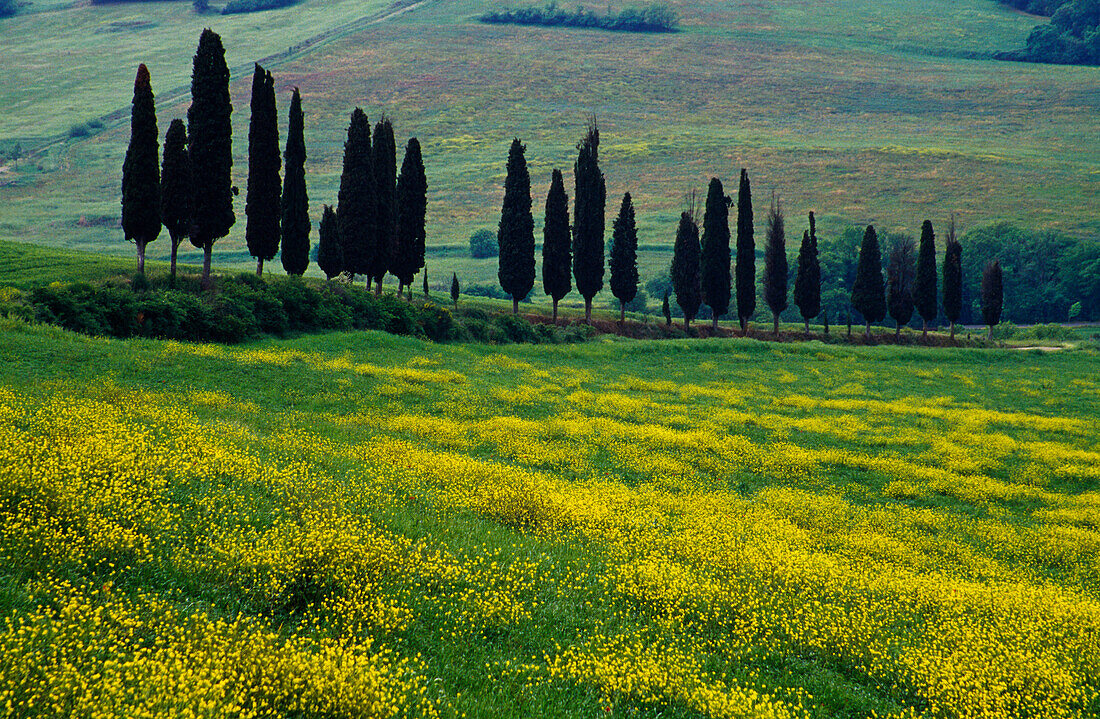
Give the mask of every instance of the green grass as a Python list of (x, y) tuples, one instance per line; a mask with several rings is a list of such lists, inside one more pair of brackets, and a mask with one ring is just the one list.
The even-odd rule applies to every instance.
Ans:
[[(496, 226), (508, 143), (515, 134), (528, 144), (537, 227), (551, 168), (570, 170), (586, 115), (598, 114), (603, 132), (601, 162), (607, 176), (610, 214), (624, 191), (634, 194), (642, 243), (670, 247), (685, 192), (702, 190), (711, 174), (733, 183), (742, 165), (750, 169), (760, 218), (772, 188), (783, 198), (793, 239), (802, 231), (806, 210), (817, 210), (821, 236), (835, 236), (850, 222), (915, 233), (925, 217), (941, 226), (953, 211), (963, 228), (1003, 219), (1085, 235), (1097, 233), (1100, 70), (991, 61), (988, 52), (1019, 46), (1038, 19), (1009, 11), (991, 0), (817, 4), (775, 0), (754, 4), (680, 3), (683, 33), (654, 36), (565, 29), (486, 26), (475, 21), (484, 1), (433, 2), (357, 31), (347, 30), (269, 61), (284, 108), (290, 87), (301, 86), (306, 116), (309, 184), (313, 213), (335, 200), (347, 115), (357, 103), (374, 119), (386, 112), (401, 138), (416, 134), (422, 141), (429, 182), (429, 244), (461, 244), (475, 228)], [(185, 87), (198, 27), (210, 23), (223, 34), (234, 72), (235, 182), (244, 189), (248, 62), (294, 46), (310, 35), (382, 12), (382, 6), (308, 1), (289, 9), (234, 17), (195, 17), (184, 3), (67, 7), (4, 20), (14, 44), (9, 56), (16, 78), (0, 92), (0, 140), (20, 140), (24, 146), (97, 115), (110, 116), (105, 130), (10, 166), (0, 179), (7, 210), (0, 220), (0, 237), (128, 255), (118, 229), (81, 221), (117, 217), (119, 175), (127, 135), (126, 109), (136, 62), (150, 62), (162, 127), (185, 112), (187, 97), (168, 90)], [(243, 202), (237, 203), (238, 225), (215, 246), (215, 261), (226, 266), (245, 268)], [(434, 277), (462, 269), (465, 282), (491, 282), (494, 264), (443, 260)], [(75, 60), (62, 67), (50, 61), (51, 40), (65, 37)], [(148, 20), (154, 27), (98, 34), (113, 23)], [(667, 264), (667, 252), (644, 262), (643, 279)], [(152, 257), (166, 257), (166, 241), (149, 247)]]

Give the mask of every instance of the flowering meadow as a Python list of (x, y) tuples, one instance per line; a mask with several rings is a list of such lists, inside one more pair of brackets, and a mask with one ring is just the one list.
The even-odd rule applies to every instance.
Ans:
[(772, 344), (748, 341), (602, 341), (570, 346), (439, 345), (377, 333), (333, 334), (231, 347), (137, 340), (101, 340), (0, 319), (0, 716), (145, 717), (1076, 717), (1100, 715), (1100, 357), (1086, 350), (1058, 353)]

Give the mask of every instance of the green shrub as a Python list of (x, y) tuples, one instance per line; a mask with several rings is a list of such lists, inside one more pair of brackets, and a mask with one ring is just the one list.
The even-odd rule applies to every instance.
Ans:
[(230, 0), (223, 8), (221, 12), (223, 15), (254, 12), (287, 7), (297, 4), (298, 0)]
[(455, 324), (451, 311), (428, 301), (420, 310), (419, 323), (424, 335), (429, 339), (436, 342), (444, 342), (454, 339), (455, 329)]
[(496, 235), (491, 231), (487, 229), (481, 229), (474, 232), (469, 239), (469, 244), (470, 256), (475, 259), (484, 259), (498, 256), (499, 252), (499, 247)]
[(537, 343), (539, 338), (530, 322), (524, 318), (514, 314), (500, 314), (495, 317), (492, 323), (498, 327), (506, 342), (519, 343)]

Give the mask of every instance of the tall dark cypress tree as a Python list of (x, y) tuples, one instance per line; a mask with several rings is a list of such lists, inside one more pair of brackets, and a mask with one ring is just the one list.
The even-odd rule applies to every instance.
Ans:
[(634, 299), (637, 294), (638, 286), (637, 249), (638, 244), (634, 210), (630, 193), (624, 195), (618, 216), (613, 223), (612, 243), (609, 254), (610, 286), (612, 293), (620, 302), (620, 325), (625, 324), (625, 305)]
[(273, 259), (278, 252), (280, 236), (279, 229), (281, 188), (280, 174), (281, 166), (276, 100), (272, 74), (255, 63), (250, 108), (248, 178), (246, 197), (246, 241), (250, 254), (257, 259), (257, 276), (261, 276), (264, 262)]
[(595, 118), (591, 118), (584, 140), (578, 144), (578, 158), (574, 167), (575, 183), (573, 245), (573, 271), (577, 289), (584, 299), (586, 322), (591, 323), (591, 309), (593, 297), (603, 288), (604, 264), (604, 241), (606, 190), (605, 180), (598, 164), (599, 130)]
[(450, 289), (450, 293), (455, 309), (457, 310), (460, 293), (460, 285), (456, 273), (453, 273), (452, 281)]
[(190, 237), (192, 244), (204, 251), (203, 286), (209, 289), (212, 251), (214, 241), (227, 235), (234, 223), (233, 198), (237, 191), (231, 181), (232, 159), (232, 134), (229, 84), (230, 78), (221, 37), (208, 28), (202, 33), (194, 60), (191, 86), (192, 102), (187, 114), (189, 146), (195, 183), (193, 221)]
[(142, 63), (138, 68), (135, 80), (131, 119), (131, 135), (123, 166), (122, 185), (122, 225), (126, 241), (134, 241), (137, 251), (139, 274), (144, 272), (146, 245), (157, 238), (161, 229), (159, 146), (159, 137), (155, 111), (154, 96), (147, 67)]
[(531, 211), (530, 180), (525, 155), (525, 146), (515, 137), (511, 143), (508, 160), (503, 202), (497, 237), (499, 249), (498, 260), (498, 278), (503, 291), (512, 297), (514, 314), (518, 314), (518, 302), (529, 294), (534, 284), (535, 274), (533, 219)]
[(305, 178), (306, 150), (304, 140), (304, 120), (299, 90), (296, 86), (293, 91), (288, 120), (288, 133), (285, 151), (285, 178), (281, 200), (281, 231), (282, 239), (281, 260), (284, 270), (291, 275), (303, 275), (309, 265), (311, 221), (309, 215), (309, 202)]
[(552, 298), (553, 306), (553, 320), (556, 324), (559, 301), (571, 291), (571, 257), (568, 200), (564, 187), (562, 174), (559, 169), (554, 169), (545, 207), (542, 273), (544, 292)]
[(820, 314), (821, 279), (814, 212), (809, 212), (809, 231), (805, 232), (799, 252), (797, 271), (793, 295), (804, 321), (805, 332), (809, 334), (809, 320)]
[(937, 298), (937, 284), (935, 238), (933, 227), (931, 221), (925, 220), (922, 227), (913, 293), (915, 306), (923, 321), (923, 336), (927, 338), (928, 323), (935, 320), (938, 313)]
[(161, 219), (169, 234), (172, 246), (171, 250), (170, 283), (175, 284), (178, 247), (191, 230), (193, 199), (193, 177), (187, 143), (186, 127), (183, 121), (177, 118), (172, 120), (165, 138), (161, 176)]
[(854, 284), (852, 290), (852, 306), (863, 315), (866, 327), (865, 334), (870, 337), (870, 325), (885, 318), (886, 310), (885, 288), (882, 273), (881, 253), (876, 231), (870, 224), (865, 231), (860, 250)]
[(699, 231), (695, 220), (690, 212), (682, 212), (679, 223), (674, 248), (674, 253), (670, 272), (676, 299), (684, 314), (684, 325), (686, 330), (696, 315), (702, 301), (702, 293), (700, 271), (700, 252)]
[(962, 248), (956, 237), (954, 216), (952, 215), (945, 244), (945, 255), (943, 267), (943, 304), (945, 316), (951, 324), (950, 336), (953, 341), (955, 335), (956, 325), (961, 315), (962, 305), (962, 267), (961, 262)]
[(981, 305), (983, 321), (989, 328), (989, 333), (991, 337), (993, 327), (999, 323), (1002, 312), (1003, 302), (1003, 281), (1002, 270), (999, 261), (995, 260), (987, 264), (983, 271), (981, 286)]
[(353, 275), (366, 275), (368, 288), (371, 282), (372, 260), (376, 253), (375, 246), (376, 233), (373, 228), (377, 203), (372, 165), (371, 136), (370, 124), (362, 109), (356, 107), (351, 116), (344, 148), (343, 165), (336, 212), (338, 230), (343, 257), (343, 271)]
[(373, 166), (375, 181), (377, 207), (374, 226), (376, 232), (375, 249), (376, 253), (372, 261), (371, 277), (377, 282), (375, 294), (381, 294), (383, 279), (388, 271), (392, 271), (395, 257), (397, 240), (396, 147), (392, 124), (388, 118), (383, 117), (375, 126), (372, 148)]
[(700, 266), (703, 300), (712, 309), (712, 328), (717, 332), (719, 317), (728, 312), (731, 294), (730, 249), (730, 236), (728, 216), (729, 199), (725, 195), (721, 181), (717, 178), (710, 179), (704, 214)]
[(773, 315), (773, 333), (778, 337), (779, 327), (779, 316), (788, 307), (788, 266), (785, 241), (785, 222), (780, 202), (773, 196), (766, 220), (764, 258), (764, 299)]
[(752, 200), (750, 184), (746, 169), (742, 169), (739, 183), (735, 274), (737, 309), (742, 335), (746, 333), (749, 320), (755, 311), (756, 301), (755, 272), (755, 253)]
[(407, 143), (400, 173), (397, 182), (397, 238), (394, 268), (400, 284), (410, 288), (416, 274), (425, 264), (427, 181), (419, 141), (414, 136)]
[(894, 244), (890, 252), (887, 265), (887, 302), (890, 315), (896, 322), (896, 337), (900, 337), (900, 328), (911, 320), (914, 310), (914, 293), (916, 273), (915, 257), (916, 249), (911, 238), (905, 237)]
[(327, 279), (331, 280), (345, 270), (343, 250), (338, 228), (338, 219), (337, 214), (330, 205), (324, 205), (322, 216), (319, 227), (319, 239), (317, 260), (319, 268), (325, 273)]

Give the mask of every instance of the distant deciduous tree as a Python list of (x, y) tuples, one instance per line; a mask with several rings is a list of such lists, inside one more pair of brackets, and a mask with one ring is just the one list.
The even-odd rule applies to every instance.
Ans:
[(689, 329), (691, 320), (695, 318), (702, 301), (702, 294), (700, 272), (700, 253), (699, 230), (694, 218), (690, 212), (683, 212), (680, 218), (674, 248), (674, 252), (671, 269), (671, 276), (677, 302), (683, 311), (685, 329)]
[(187, 143), (186, 127), (183, 121), (177, 118), (172, 120), (165, 138), (161, 176), (161, 220), (170, 235), (171, 245), (170, 283), (175, 283), (178, 247), (191, 231), (193, 199), (193, 177)]
[(719, 318), (728, 312), (731, 294), (730, 249), (730, 234), (728, 216), (729, 198), (725, 195), (721, 181), (717, 178), (711, 178), (705, 205), (701, 246), (700, 271), (703, 300), (712, 310), (712, 328), (717, 331)]
[(777, 198), (773, 196), (766, 220), (766, 227), (764, 257), (764, 299), (773, 315), (773, 333), (778, 337), (779, 329), (779, 316), (787, 307), (788, 301), (787, 297), (788, 269), (785, 240), (785, 222), (781, 206)]
[(246, 243), (250, 253), (257, 261), (256, 276), (262, 275), (264, 262), (273, 259), (278, 252), (280, 236), (281, 163), (275, 90), (272, 75), (257, 63), (254, 70), (250, 108), (251, 112), (249, 130), (248, 181), (246, 193)]
[(899, 239), (892, 247), (889, 256), (887, 270), (887, 300), (889, 312), (896, 324), (896, 337), (900, 337), (900, 328), (911, 320), (914, 310), (914, 292), (916, 273), (915, 253), (916, 249), (911, 238), (907, 236)]
[(160, 174), (159, 159), (159, 137), (149, 71), (145, 65), (140, 64), (135, 79), (131, 118), (131, 135), (123, 166), (122, 181), (122, 226), (126, 240), (136, 244), (139, 274), (144, 272), (146, 245), (157, 238), (162, 227), (161, 218)]
[(620, 325), (625, 324), (625, 309), (627, 304), (633, 301), (638, 292), (637, 248), (638, 243), (634, 210), (630, 193), (624, 194), (620, 210), (613, 224), (612, 242), (609, 255), (610, 286), (612, 293), (620, 303)]
[(187, 114), (189, 146), (195, 183), (193, 221), (190, 239), (193, 245), (203, 250), (204, 258), (202, 281), (205, 288), (210, 288), (212, 246), (216, 240), (227, 235), (235, 221), (233, 200), (236, 190), (231, 181), (232, 159), (232, 133), (231, 118), (232, 108), (229, 89), (230, 74), (225, 59), (225, 52), (220, 36), (208, 28), (202, 33), (194, 60), (191, 88), (192, 102)]
[(518, 302), (528, 296), (533, 286), (535, 277), (533, 222), (531, 210), (530, 181), (525, 155), (525, 146), (515, 137), (509, 150), (504, 196), (497, 237), (499, 250), (498, 265), (498, 277), (501, 288), (512, 298), (514, 314), (518, 314)]
[(281, 200), (281, 230), (282, 240), (281, 260), (284, 270), (291, 275), (303, 275), (309, 264), (311, 222), (309, 215), (309, 202), (305, 178), (305, 168), (306, 152), (304, 140), (304, 120), (299, 89), (294, 87), (289, 114), (287, 139), (285, 151), (285, 178)]
[(809, 230), (805, 232), (799, 252), (797, 270), (793, 295), (795, 304), (799, 307), (800, 313), (803, 318), (806, 333), (809, 333), (809, 321), (821, 312), (821, 273), (816, 234), (816, 229), (814, 213), (809, 212)]
[(885, 317), (886, 311), (885, 289), (882, 273), (881, 253), (875, 228), (870, 225), (866, 228), (860, 250), (855, 281), (852, 290), (852, 306), (864, 316), (866, 337), (870, 337), (870, 327), (872, 323), (881, 321)]

